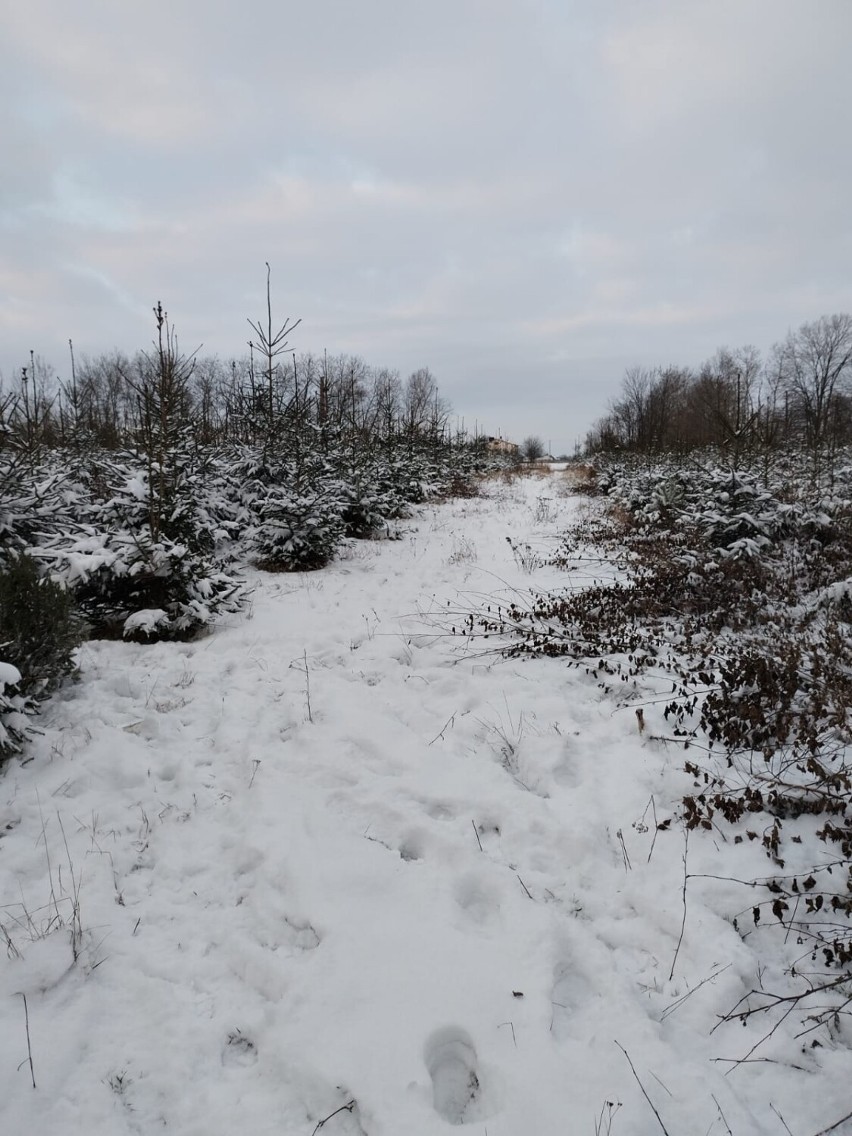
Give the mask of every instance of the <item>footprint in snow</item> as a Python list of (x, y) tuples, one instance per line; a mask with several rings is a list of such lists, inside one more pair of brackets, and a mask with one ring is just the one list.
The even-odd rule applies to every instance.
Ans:
[(438, 800), (428, 800), (415, 798), (413, 802), (422, 808), (426, 815), (435, 820), (446, 821), (455, 819), (456, 813), (449, 803)]
[(229, 1033), (222, 1055), (222, 1064), (228, 1066), (250, 1066), (256, 1063), (258, 1056), (256, 1046), (252, 1040), (237, 1029)]
[(453, 890), (455, 900), (462, 912), (474, 923), (480, 926), (486, 926), (499, 920), (501, 896), (496, 887), (483, 875), (477, 872), (467, 872), (456, 879)]
[(433, 1105), (437, 1113), (452, 1125), (461, 1125), (481, 1117), (479, 1106), (481, 1087), (477, 1069), (477, 1054), (470, 1036), (463, 1030), (453, 1027), (448, 1027), (433, 1034), (427, 1042), (424, 1051), (424, 1060), (432, 1082)]
[(304, 951), (315, 950), (319, 945), (322, 939), (313, 926), (308, 921), (297, 921), (284, 916), (284, 923), (287, 929), (286, 933), (289, 944), (294, 947)]
[(423, 841), (419, 834), (410, 834), (401, 841), (398, 851), (401, 857), (404, 861), (410, 862), (422, 859), (423, 855)]
[(551, 994), (552, 1017), (551, 1022), (551, 1033), (557, 1041), (577, 1037), (575, 1020), (589, 998), (589, 989), (585, 980), (577, 971), (576, 965), (568, 961), (557, 968)]

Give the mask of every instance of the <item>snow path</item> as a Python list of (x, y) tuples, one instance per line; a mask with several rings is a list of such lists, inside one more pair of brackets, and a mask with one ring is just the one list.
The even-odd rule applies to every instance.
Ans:
[[(11, 763), (0, 781), (0, 918), (21, 957), (0, 960), (0, 1120), (6, 1133), (309, 1136), (324, 1117), (326, 1135), (431, 1136), (461, 1125), (489, 1136), (592, 1134), (605, 1101), (622, 1102), (611, 1129), (619, 1136), (660, 1130), (616, 1042), (625, 1048), (672, 1134), (725, 1132), (714, 1097), (735, 1134), (779, 1131), (770, 1100), (798, 1136), (843, 1114), (843, 1053), (821, 1055), (819, 1113), (814, 1110), (813, 1074), (757, 1065), (728, 1078), (712, 1058), (742, 1051), (742, 1037), (707, 1036), (716, 1017), (755, 983), (755, 958), (714, 908), (711, 891), (695, 892), (673, 980), (669, 975), (681, 925), (682, 835), (660, 832), (651, 862), (651, 794), (660, 820), (671, 815), (684, 788), (680, 759), (639, 735), (633, 710), (599, 694), (593, 681), (557, 661), (508, 661), (471, 652), (418, 613), (460, 596), (565, 585), (566, 576), (518, 566), (506, 538), (548, 547), (579, 505), (554, 478), (489, 483), (483, 497), (424, 509), (399, 541), (357, 544), (327, 571), (299, 577), (258, 575), (251, 613), (196, 644), (142, 646), (96, 642), (82, 649), (82, 681), (51, 704), (28, 764)], [(29, 1076), (22, 993), (27, 995), (36, 1089)], [(73, 896), (79, 886), (79, 961), (72, 958)], [(675, 1013), (672, 1004), (714, 973)]]

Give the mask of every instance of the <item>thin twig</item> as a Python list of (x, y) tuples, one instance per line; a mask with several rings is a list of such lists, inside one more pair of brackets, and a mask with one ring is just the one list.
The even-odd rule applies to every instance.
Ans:
[(852, 1119), (852, 1112), (850, 1112), (833, 1124), (819, 1131), (815, 1136), (828, 1136), (828, 1134), (834, 1132), (843, 1124), (851, 1119)]
[(0, 934), (5, 942), (8, 957), (13, 958), (21, 958), (22, 956), (11, 937), (9, 932), (4, 924), (0, 923)]
[(683, 912), (680, 933), (673, 959), (669, 979), (670, 982), (674, 973), (679, 952), (684, 936), (687, 913), (687, 882), (688, 878), (687, 869), (688, 838), (689, 830), (684, 827), (684, 840), (685, 840), (683, 857), (684, 875), (682, 893)]
[(623, 835), (622, 830), (618, 829), (616, 833), (617, 839), (619, 840), (621, 847), (625, 871), (633, 870), (629, 857)]
[(454, 725), (455, 717), (455, 713), (453, 713), (436, 736), (428, 743), (428, 746), (432, 746), (438, 739), (443, 740), (445, 731), (450, 725)]
[(724, 1124), (729, 1136), (734, 1136), (719, 1102), (714, 1094), (711, 1094), (712, 1099), (716, 1105), (721, 1119)]
[(347, 1111), (351, 1113), (356, 1104), (355, 1098), (346, 1103), (317, 1123), (311, 1135), (313, 1136), (331, 1119), (335, 1116), (344, 1111)]
[(33, 1089), (36, 1090), (36, 1083), (34, 1073), (29, 1023), (28, 1008), (26, 995), (22, 993), (22, 997), (25, 1011), (25, 1023), (28, 1054), (28, 1063), (30, 1068), (32, 1085)]
[(82, 880), (82, 872), (79, 880), (75, 875), (74, 866), (61, 816), (57, 811), (57, 817), (62, 835), (69, 866), (72, 884), (72, 925), (71, 929), (72, 937), (72, 951), (75, 962), (78, 959), (82, 945), (82, 928), (80, 906), (80, 891)]
[(793, 1136), (793, 1135), (789, 1127), (780, 1112), (777, 1110), (772, 1102), (770, 1102), (770, 1107), (774, 1113), (778, 1116), (782, 1124), (789, 1135), (789, 1136)]
[(516, 873), (518, 879), (523, 889), (528, 897), (532, 900), (533, 898), (529, 890), (519, 874)]
[(797, 895), (793, 912), (789, 920), (784, 940), (785, 945), (787, 943), (794, 924), (801, 900), (801, 895)]
[(313, 723), (311, 703), (309, 670), (306, 649), (303, 652), (304, 665), (306, 680), (306, 697), (308, 716), (309, 723)]
[(651, 800), (654, 828), (654, 834), (647, 861), (647, 863), (650, 863), (659, 830), (656, 813), (654, 796), (652, 794)]
[(658, 1083), (664, 1090), (671, 1099), (673, 1094), (654, 1072), (651, 1070), (651, 1074)]
[(46, 826), (38, 788), (36, 788), (36, 794), (40, 817), (41, 821), (42, 835), (44, 843), (50, 888), (50, 898), (53, 904), (57, 921), (61, 923), (61, 918), (55, 893), (50, 856), (46, 831)]
[(484, 850), (482, 845), (477, 827), (474, 820), (470, 820), (473, 827), (479, 848), (482, 853)]
[[(621, 1102), (617, 1102), (605, 1101), (601, 1109), (600, 1115), (595, 1120), (595, 1136), (610, 1136), (612, 1130), (612, 1126), (614, 1115), (622, 1106)], [(606, 1126), (604, 1130), (604, 1123)]]
[(731, 967), (730, 963), (719, 969), (714, 971), (685, 994), (680, 997), (666, 1008), (660, 1016), (660, 1021), (665, 1020), (672, 1013), (679, 1009), (681, 1005), (699, 989), (705, 984)]
[[(742, 1064), (749, 1062), (756, 1050), (773, 1036), (783, 1023), (793, 1012), (798, 1004), (798, 999), (791, 1003), (771, 1029), (748, 1050), (744, 1057), (733, 1061), (728, 1073)], [(758, 1008), (754, 1011), (745, 1011), (739, 1014), (732, 1015), (728, 1020), (738, 1016), (742, 1022), (754, 1012), (767, 1011), (786, 1000), (780, 999), (776, 1004)], [(714, 1031), (721, 1022), (718, 1022), (710, 1032)], [(772, 1062), (772, 1059), (761, 1058), (760, 1060)]]
[(632, 1061), (626, 1049), (615, 1039), (615, 1043), (625, 1056), (633, 1074), (645, 1098), (658, 1121), (665, 1136), (670, 1136), (660, 1115), (644, 1087), (636, 1071)]

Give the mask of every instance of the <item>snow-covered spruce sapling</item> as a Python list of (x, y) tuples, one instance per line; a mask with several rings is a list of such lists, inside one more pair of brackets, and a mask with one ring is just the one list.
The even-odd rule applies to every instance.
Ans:
[(32, 699), (24, 698), (19, 689), (21, 677), (19, 671), (9, 663), (0, 662), (0, 765), (5, 758), (15, 753), (20, 752), (31, 733), (30, 719), (36, 708)]
[(21, 553), (32, 550), (52, 536), (68, 530), (75, 522), (84, 491), (75, 472), (58, 453), (49, 454), (37, 462), (16, 448), (0, 456), (0, 564)]
[(0, 656), (20, 672), (19, 690), (26, 696), (37, 700), (49, 694), (74, 667), (73, 652), (82, 639), (82, 625), (69, 592), (60, 584), (43, 574), (33, 557), (22, 554), (11, 558), (0, 571)]
[(190, 382), (194, 368), (195, 353), (186, 357), (179, 349), (175, 332), (160, 302), (154, 309), (157, 336), (153, 353), (141, 355), (136, 375), (128, 380), (135, 394), (137, 404), (136, 447), (145, 462), (147, 519), (150, 538), (154, 543), (164, 536), (173, 540), (184, 540), (187, 536), (182, 530), (183, 517), (188, 505), (186, 498), (191, 494), (191, 472), (188, 468), (188, 437), (187, 424), (191, 419)]
[(343, 524), (339, 502), (320, 490), (297, 493), (283, 485), (272, 485), (259, 489), (255, 506), (257, 520), (250, 538), (250, 544), (259, 567), (268, 571), (301, 571), (321, 568), (331, 560), (343, 534)]
[(70, 533), (49, 542), (39, 549), (39, 557), (50, 564), (52, 572), (71, 589), (93, 636), (151, 641), (157, 639), (190, 639), (204, 632), (218, 612), (238, 609), (243, 593), (241, 582), (221, 570), (192, 543), (175, 540), (163, 532), (155, 539), (149, 524), (150, 499), (145, 471), (114, 461), (109, 474), (114, 480), (107, 501), (92, 503), (86, 522)]
[(241, 598), (241, 584), (217, 568), (208, 557), (222, 528), (200, 501), (200, 484), (210, 462), (196, 445), (191, 425), (191, 380), (195, 357), (182, 355), (161, 303), (154, 309), (157, 333), (153, 352), (137, 358), (135, 373), (126, 379), (135, 397), (133, 441), (137, 454), (100, 461), (101, 495), (91, 500), (84, 522), (73, 531), (46, 543), (40, 553), (54, 569), (72, 588), (94, 635), (150, 641), (158, 639), (189, 639), (204, 631), (218, 611), (237, 609)]

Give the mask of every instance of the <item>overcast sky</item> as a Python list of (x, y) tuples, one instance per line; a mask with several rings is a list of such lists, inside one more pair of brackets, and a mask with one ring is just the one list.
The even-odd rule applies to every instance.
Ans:
[(538, 433), (557, 451), (569, 447), (605, 409), (628, 364), (699, 363), (721, 345), (765, 348), (807, 319), (852, 308), (851, 0), (168, 0), (0, 0), (0, 369), (8, 384), (33, 349), (66, 374), (69, 336), (80, 354), (150, 345), (153, 303), (163, 300), (185, 348), (232, 357), (247, 351), (248, 323), (264, 310), (265, 260), (271, 262), (275, 310), (303, 321), (290, 342), (298, 350), (350, 352), (403, 373), (428, 365), (457, 413), (513, 438)]

